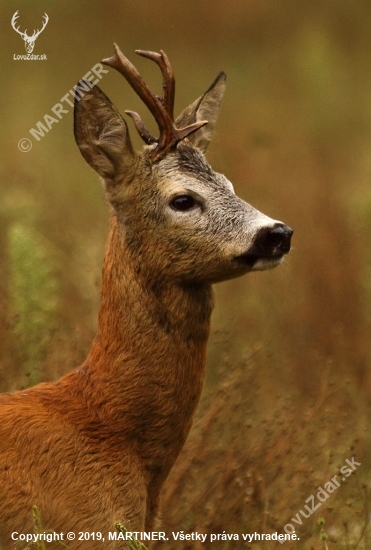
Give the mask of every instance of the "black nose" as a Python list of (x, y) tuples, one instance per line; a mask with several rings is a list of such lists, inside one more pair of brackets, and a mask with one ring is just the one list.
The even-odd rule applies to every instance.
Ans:
[(291, 241), (293, 231), (290, 227), (278, 222), (270, 227), (264, 227), (259, 230), (255, 236), (253, 244), (245, 253), (237, 257), (238, 260), (252, 267), (256, 265), (258, 261), (280, 260), (286, 254), (290, 251)]
[(293, 230), (282, 223), (277, 223), (272, 227), (265, 227), (259, 231), (255, 238), (255, 245), (261, 252), (270, 253), (268, 252), (274, 253), (281, 252), (282, 254), (286, 254), (290, 251), (291, 241)]
[(272, 228), (267, 228), (258, 234), (257, 239), (257, 244), (264, 249), (270, 249), (282, 252), (284, 254), (289, 253), (291, 244), (291, 239), (293, 232), (291, 228), (286, 225), (278, 223)]

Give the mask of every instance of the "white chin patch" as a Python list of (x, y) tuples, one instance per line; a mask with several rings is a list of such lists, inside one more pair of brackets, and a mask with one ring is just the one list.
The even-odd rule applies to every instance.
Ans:
[(252, 270), (268, 270), (273, 268), (279, 265), (283, 260), (283, 256), (281, 256), (277, 258), (265, 259), (261, 259), (257, 260), (255, 264), (253, 265)]

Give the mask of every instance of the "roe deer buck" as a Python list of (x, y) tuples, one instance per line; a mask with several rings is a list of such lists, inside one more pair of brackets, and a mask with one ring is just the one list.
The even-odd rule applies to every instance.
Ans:
[[(121, 72), (152, 113), (159, 127), (159, 139), (152, 136), (137, 113), (127, 111), (147, 146), (140, 154), (134, 151), (125, 121), (102, 91), (95, 86), (75, 102), (75, 137), (83, 157), (100, 174), (111, 211), (111, 226), (104, 260), (98, 330), (86, 361), (76, 370), (54, 383), (43, 383), (30, 389), (0, 396), (0, 518), (5, 544), (9, 545), (11, 532), (32, 533), (31, 507), (36, 504), (41, 514), (43, 528), (57, 531), (113, 531), (114, 521), (122, 521), (130, 531), (151, 530), (154, 526), (161, 487), (185, 442), (200, 395), (204, 376), (206, 347), (213, 301), (212, 284), (256, 270), (268, 269), (278, 265), (289, 251), (292, 229), (262, 214), (236, 196), (230, 181), (210, 168), (203, 155), (211, 139), (225, 85), (225, 73), (220, 73), (210, 88), (175, 120), (173, 116), (174, 82), (172, 70), (165, 53), (137, 51), (139, 55), (151, 59), (160, 67), (163, 77), (163, 98), (155, 97), (136, 70), (115, 44), (115, 55), (102, 62)], [(81, 549), (85, 541), (67, 542), (70, 548)], [(88, 549), (102, 548), (102, 542), (89, 540)], [(120, 542), (106, 540), (105, 548), (119, 548)]]

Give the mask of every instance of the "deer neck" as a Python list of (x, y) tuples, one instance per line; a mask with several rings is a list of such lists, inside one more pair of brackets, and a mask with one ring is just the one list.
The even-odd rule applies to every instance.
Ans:
[(89, 373), (92, 384), (98, 386), (101, 397), (101, 415), (115, 419), (115, 429), (127, 434), (138, 447), (138, 451), (149, 468), (170, 468), (183, 445), (191, 425), (191, 420), (200, 396), (205, 371), (206, 349), (213, 301), (211, 285), (183, 287), (173, 282), (166, 282), (146, 279), (129, 249), (114, 217), (113, 216), (103, 268), (102, 291), (98, 331), (85, 366)]

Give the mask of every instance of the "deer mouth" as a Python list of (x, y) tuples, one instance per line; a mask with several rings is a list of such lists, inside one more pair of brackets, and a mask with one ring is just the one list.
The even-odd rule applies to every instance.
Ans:
[(282, 261), (284, 257), (285, 253), (279, 253), (272, 255), (262, 255), (247, 253), (236, 257), (235, 259), (240, 263), (245, 265), (251, 269), (261, 270), (270, 269), (275, 267), (279, 265)]

